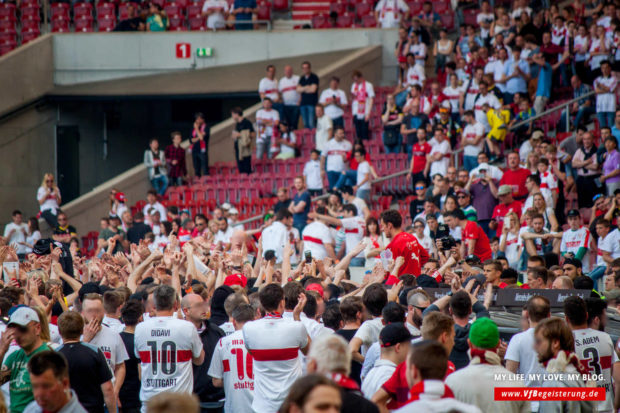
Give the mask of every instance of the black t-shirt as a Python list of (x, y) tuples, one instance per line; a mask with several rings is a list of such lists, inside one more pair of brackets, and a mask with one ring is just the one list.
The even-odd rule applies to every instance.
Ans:
[(274, 205), (273, 209), (275, 214), (277, 214), (280, 209), (288, 209), (288, 208), (292, 201), (293, 200), (289, 199), (284, 201), (279, 201)]
[(140, 23), (143, 21), (140, 17), (133, 17), (135, 18), (130, 18), (123, 20), (115, 27), (113, 31), (127, 32), (128, 31), (138, 31)]
[[(416, 130), (421, 128), (425, 129), (427, 124), (430, 122), (427, 115), (423, 113), (420, 113), (414, 116), (410, 113), (404, 116), (402, 124), (404, 124), (406, 129), (416, 129)], [(407, 145), (412, 145), (418, 142), (417, 134), (415, 131), (405, 135)]]
[(302, 76), (300, 77), (299, 84), (301, 86), (306, 86), (314, 84), (318, 85), (317, 86), (317, 91), (314, 93), (302, 93), (301, 96), (300, 106), (309, 105), (315, 106), (318, 102), (318, 91), (319, 79), (317, 75), (312, 72), (308, 77)]
[(112, 373), (101, 350), (95, 346), (87, 343), (77, 342), (63, 345), (56, 350), (65, 356), (69, 365), (69, 375), (71, 388), (76, 392), (80, 404), (90, 413), (104, 413), (104, 399), (101, 387), (102, 384), (112, 379)]
[(413, 220), (418, 214), (423, 213), (424, 209), (425, 199), (421, 200), (420, 200), (416, 198), (410, 203), (410, 215)]
[(254, 128), (252, 124), (248, 119), (244, 118), (241, 121), (235, 125), (235, 129), (238, 133), (244, 130), (250, 130), (250, 132), (254, 132)]
[(76, 228), (74, 227), (75, 226), (69, 225), (65, 227), (64, 228), (59, 225), (57, 225), (54, 229), (53, 234), (56, 235), (67, 235), (76, 234), (77, 232)]
[(122, 332), (120, 334), (130, 359), (125, 361), (126, 374), (125, 379), (119, 393), (119, 398), (123, 408), (138, 408), (142, 406), (139, 398), (139, 394), (141, 383), (139, 375), (140, 361), (135, 355), (134, 348), (134, 333)]
[[(352, 359), (351, 364), (351, 372), (349, 377), (354, 380), (361, 385), (361, 376), (362, 364)], [(334, 333), (344, 338), (349, 343), (358, 330), (356, 329), (340, 329)]]

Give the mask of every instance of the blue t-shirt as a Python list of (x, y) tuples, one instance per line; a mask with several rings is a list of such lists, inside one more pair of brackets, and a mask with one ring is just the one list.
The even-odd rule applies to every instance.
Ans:
[[(257, 5), (256, 0), (235, 0), (234, 3), (234, 9), (243, 8), (249, 8), (253, 9), (257, 7)], [(252, 13), (238, 13), (240, 14), (236, 14), (236, 20), (251, 20), (252, 18)]]
[(550, 98), (551, 89), (552, 83), (552, 68), (549, 63), (545, 63), (545, 65), (541, 67), (538, 76), (538, 83), (536, 92), (536, 96), (540, 96)]
[[(506, 83), (507, 92), (512, 94), (519, 93), (527, 93), (527, 85), (525, 80), (522, 76), (518, 76), (508, 80)], [(520, 59), (517, 63), (518, 66), (524, 74), (528, 74), (528, 76), (530, 72), (529, 65), (526, 61)], [(508, 76), (512, 75), (516, 70), (514, 60), (510, 60), (505, 69), (505, 75)]]
[(305, 225), (307, 221), (308, 217), (308, 213), (310, 212), (311, 199), (310, 195), (308, 191), (304, 191), (303, 193), (298, 193), (294, 196), (293, 200), (293, 204), (295, 205), (304, 200), (306, 203), (304, 210), (302, 212), (293, 214), (293, 221), (295, 226), (301, 225)]

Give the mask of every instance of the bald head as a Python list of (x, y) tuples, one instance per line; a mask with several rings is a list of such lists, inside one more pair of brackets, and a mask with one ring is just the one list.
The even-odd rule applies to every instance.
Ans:
[(238, 249), (242, 249), (243, 246), (245, 242), (247, 236), (244, 230), (239, 229), (234, 231), (232, 235), (230, 240), (231, 242), (231, 249), (234, 250)]
[(200, 295), (193, 293), (189, 293), (191, 294), (187, 294), (182, 298), (181, 303), (181, 308), (184, 309), (188, 308), (198, 303), (202, 303), (204, 301)]
[(285, 76), (290, 78), (293, 74), (293, 70), (292, 66), (288, 65), (287, 64), (284, 68), (284, 72)]
[(424, 294), (419, 292), (417, 292), (413, 294), (407, 299), (407, 303), (409, 306), (418, 307), (427, 307), (430, 303), (429, 297)]
[(553, 281), (552, 285), (552, 289), (574, 289), (573, 282), (570, 277), (566, 276), (559, 276)]

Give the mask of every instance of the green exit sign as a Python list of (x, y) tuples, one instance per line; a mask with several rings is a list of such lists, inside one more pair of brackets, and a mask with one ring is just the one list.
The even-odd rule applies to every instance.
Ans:
[(201, 58), (210, 57), (213, 55), (213, 48), (209, 47), (207, 48), (198, 48), (196, 52), (197, 53), (197, 57), (203, 57)]

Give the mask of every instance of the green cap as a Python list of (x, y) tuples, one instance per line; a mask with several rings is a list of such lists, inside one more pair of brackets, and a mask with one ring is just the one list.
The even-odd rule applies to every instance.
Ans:
[(488, 317), (483, 317), (478, 319), (470, 326), (469, 337), (470, 343), (478, 348), (483, 349), (495, 349), (499, 343), (499, 331), (496, 323)]

